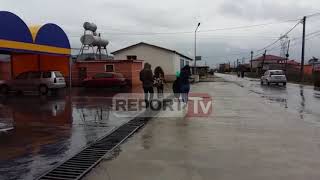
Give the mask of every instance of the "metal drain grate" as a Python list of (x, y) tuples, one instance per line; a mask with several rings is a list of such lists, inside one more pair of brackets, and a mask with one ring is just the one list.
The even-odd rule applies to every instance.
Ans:
[(95, 142), (68, 160), (57, 166), (39, 178), (39, 180), (76, 180), (81, 178), (100, 162), (107, 153), (111, 152), (140, 128), (145, 125), (149, 118), (144, 118), (138, 117), (134, 119), (123, 125), (110, 134), (103, 138)]

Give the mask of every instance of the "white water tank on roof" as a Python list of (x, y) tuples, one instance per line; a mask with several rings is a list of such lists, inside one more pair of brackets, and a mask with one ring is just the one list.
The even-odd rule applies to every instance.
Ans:
[(87, 22), (86, 21), (83, 25), (84, 29), (87, 30), (94, 32), (96, 32), (97, 28), (97, 25), (93, 23)]
[(81, 43), (84, 45), (96, 46), (101, 47), (106, 47), (109, 43), (109, 41), (105, 39), (100, 38), (102, 37), (92, 35), (90, 34), (86, 34), (88, 35), (83, 35), (80, 39)]

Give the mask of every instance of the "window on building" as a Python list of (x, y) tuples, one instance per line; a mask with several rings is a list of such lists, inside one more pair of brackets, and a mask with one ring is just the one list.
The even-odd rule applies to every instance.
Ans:
[(137, 60), (137, 56), (135, 55), (128, 55), (127, 58), (127, 60)]
[(110, 65), (106, 64), (105, 67), (105, 71), (108, 72), (114, 72), (114, 65), (112, 64)]
[(189, 61), (186, 61), (186, 65), (189, 65)]
[(182, 69), (185, 65), (184, 60), (182, 59), (180, 59), (180, 69)]

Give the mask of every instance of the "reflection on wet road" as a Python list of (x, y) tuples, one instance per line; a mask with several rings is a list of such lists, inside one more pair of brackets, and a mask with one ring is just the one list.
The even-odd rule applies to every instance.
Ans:
[(288, 82), (287, 87), (272, 85), (273, 86), (260, 85), (260, 80), (256, 79), (246, 78), (242, 79), (232, 75), (217, 74), (217, 76), (221, 77), (226, 80), (233, 82), (244, 88), (247, 88), (249, 92), (256, 94), (267, 100), (271, 104), (282, 107), (288, 111), (296, 113), (299, 118), (303, 120), (314, 124), (320, 127), (320, 100), (319, 96), (320, 92), (315, 90), (312, 86), (308, 86), (289, 83)]
[(92, 142), (108, 133), (118, 126), (128, 121), (129, 119), (115, 117), (110, 111), (110, 104), (113, 94), (105, 95), (103, 96), (73, 96), (45, 98), (25, 96), (2, 98), (0, 104), (0, 179), (33, 179), (58, 163), (70, 157), (87, 145)]

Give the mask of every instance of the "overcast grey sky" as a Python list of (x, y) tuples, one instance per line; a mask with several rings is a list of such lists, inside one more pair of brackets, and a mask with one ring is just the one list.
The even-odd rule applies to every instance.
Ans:
[[(81, 47), (79, 39), (83, 32), (82, 25), (84, 21), (95, 22), (98, 26), (98, 31), (102, 33), (102, 36), (110, 41), (108, 51), (113, 51), (142, 41), (177, 50), (192, 57), (194, 52), (194, 34), (188, 32), (193, 32), (197, 23), (201, 22), (198, 34), (198, 54), (203, 56), (209, 65), (227, 61), (233, 62), (236, 58), (249, 57), (251, 50), (261, 49), (272, 42), (299, 21), (282, 23), (286, 20), (294, 20), (310, 14), (320, 12), (320, 0), (314, 0), (201, 0), (163, 0), (159, 1), (149, 0), (78, 0), (0, 0), (0, 10), (10, 11), (18, 15), (29, 25), (42, 24), (51, 22), (60, 25), (67, 33), (73, 48)], [(319, 45), (320, 36), (313, 36), (306, 43), (306, 59), (315, 56), (320, 57)], [(307, 34), (320, 30), (320, 16), (314, 16), (307, 19)], [(291, 58), (300, 60), (301, 44), (299, 39), (296, 38), (290, 51)], [(215, 29), (258, 24), (275, 23), (271, 25), (251, 28), (219, 31), (206, 31)], [(301, 36), (303, 25), (299, 25), (288, 37), (295, 38)], [(267, 54), (280, 55), (280, 47)]]

